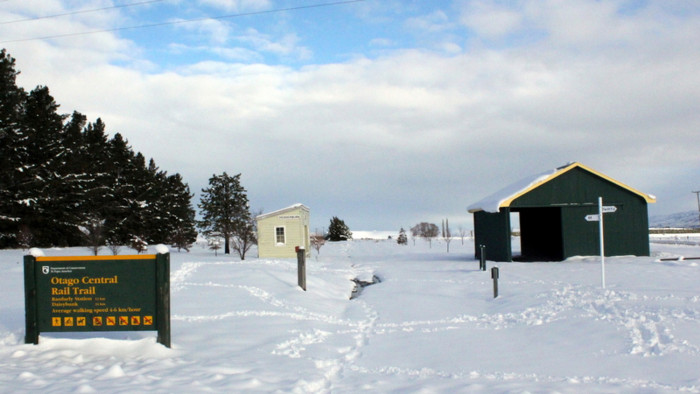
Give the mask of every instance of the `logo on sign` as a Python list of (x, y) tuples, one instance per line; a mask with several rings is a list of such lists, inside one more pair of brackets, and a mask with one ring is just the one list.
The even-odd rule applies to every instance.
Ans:
[(50, 269), (49, 270), (49, 266), (42, 266), (42, 273), (44, 274), (48, 274)]

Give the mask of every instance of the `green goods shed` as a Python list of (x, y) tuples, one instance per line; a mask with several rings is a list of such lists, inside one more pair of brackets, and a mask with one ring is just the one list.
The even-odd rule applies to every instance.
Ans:
[(515, 258), (524, 261), (559, 261), (575, 256), (600, 254), (599, 224), (592, 215), (598, 214), (598, 198), (602, 197), (604, 205), (615, 211), (604, 215), (604, 234), (605, 256), (624, 255), (649, 256), (648, 216), (647, 204), (656, 202), (654, 196), (643, 193), (579, 163), (575, 162), (517, 182), (468, 207), (468, 211), (474, 215), (476, 258), (480, 258), (480, 246), (484, 245), (486, 258), (495, 261), (513, 261), (511, 229), (511, 212), (519, 215), (521, 255)]

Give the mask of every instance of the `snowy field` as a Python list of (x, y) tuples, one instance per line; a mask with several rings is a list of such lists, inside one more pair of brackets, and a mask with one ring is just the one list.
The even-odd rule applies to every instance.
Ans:
[[(700, 260), (658, 261), (662, 257), (700, 257), (700, 246), (652, 243), (652, 258), (619, 257), (606, 259), (607, 290), (601, 289), (599, 261), (594, 257), (571, 259), (562, 263), (500, 263), (500, 297), (493, 299), (491, 273), (479, 271), (472, 244), (455, 239), (446, 254), (444, 244), (434, 241), (431, 249), (421, 240), (402, 247), (391, 241), (354, 241), (326, 245), (308, 261), (308, 292), (296, 287), (296, 261), (214, 256), (213, 252), (197, 247), (190, 253), (171, 252), (172, 350), (155, 343), (156, 332), (43, 334), (38, 345), (24, 345), (23, 251), (0, 251), (0, 286), (3, 295), (0, 310), (0, 392), (82, 393), (149, 392), (327, 392), (331, 393), (378, 392), (579, 392), (629, 393), (700, 392)], [(350, 301), (354, 278), (369, 280), (376, 275), (382, 282), (364, 288), (360, 296)], [(87, 249), (45, 250), (46, 255), (86, 255)]]

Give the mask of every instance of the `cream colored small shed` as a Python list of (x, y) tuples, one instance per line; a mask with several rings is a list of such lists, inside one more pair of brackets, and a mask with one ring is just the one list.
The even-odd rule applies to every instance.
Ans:
[(307, 256), (310, 256), (310, 246), (309, 225), (310, 209), (302, 204), (296, 204), (289, 207), (268, 213), (262, 214), (256, 217), (258, 236), (258, 256), (262, 258), (292, 258), (296, 257), (295, 247), (299, 246), (305, 248)]

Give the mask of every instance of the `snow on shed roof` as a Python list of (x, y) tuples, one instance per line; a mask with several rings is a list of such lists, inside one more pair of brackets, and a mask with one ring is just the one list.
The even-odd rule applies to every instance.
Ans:
[(506, 187), (467, 207), (468, 212), (472, 213), (480, 211), (493, 212), (498, 212), (500, 208), (509, 207), (513, 200), (550, 181), (574, 168), (581, 168), (615, 184), (645, 199), (646, 203), (656, 203), (656, 197), (652, 195), (643, 193), (588, 167), (578, 162), (571, 162), (564, 166), (525, 178)]
[(278, 215), (282, 213), (300, 208), (308, 212), (310, 209), (304, 205), (300, 203), (298, 203), (288, 207), (267, 213), (256, 216), (256, 220), (274, 216)]

